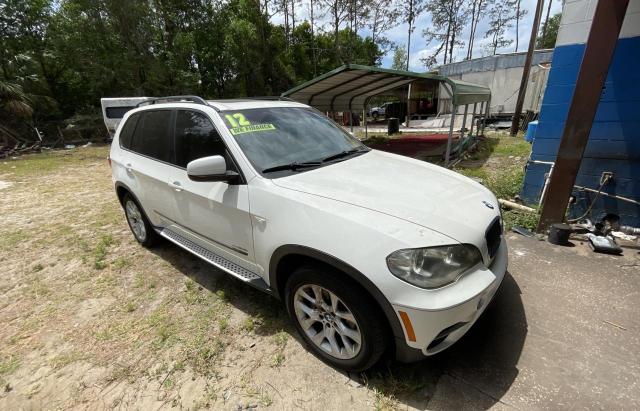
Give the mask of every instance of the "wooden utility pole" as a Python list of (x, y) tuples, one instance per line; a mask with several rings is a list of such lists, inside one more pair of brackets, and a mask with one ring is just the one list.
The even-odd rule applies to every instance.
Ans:
[(598, 0), (581, 64), (559, 147), (558, 152), (542, 207), (541, 216), (537, 229), (539, 233), (545, 230), (552, 224), (563, 222), (571, 193), (578, 173), (606, 78), (626, 12), (629, 0)]
[(511, 127), (510, 133), (513, 137), (516, 135), (519, 127), (519, 123), (522, 111), (531, 65), (534, 50), (541, 17), (544, 0), (537, 0), (536, 9), (533, 22), (529, 44), (524, 67), (514, 114)]

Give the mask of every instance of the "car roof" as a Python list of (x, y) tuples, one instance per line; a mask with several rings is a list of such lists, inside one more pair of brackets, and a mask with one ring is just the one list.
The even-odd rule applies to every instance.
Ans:
[(260, 108), (287, 107), (307, 107), (309, 106), (294, 101), (282, 100), (251, 99), (250, 99), (228, 99), (224, 100), (209, 100), (206, 102), (220, 111), (249, 109)]
[[(261, 108), (270, 108), (289, 107), (308, 108), (309, 106), (294, 101), (282, 100), (254, 99), (227, 99), (225, 100), (207, 100), (206, 102), (208, 107), (211, 107), (217, 111), (239, 110)], [(135, 109), (136, 112), (157, 109), (177, 108), (181, 107), (195, 109), (203, 107), (203, 104), (196, 103), (188, 101), (161, 102), (143, 105)]]

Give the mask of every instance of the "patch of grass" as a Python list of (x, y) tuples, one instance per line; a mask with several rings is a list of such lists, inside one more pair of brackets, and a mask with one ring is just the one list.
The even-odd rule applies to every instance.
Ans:
[(79, 361), (86, 359), (88, 355), (75, 351), (71, 351), (73, 352), (64, 353), (57, 356), (50, 361), (50, 365), (53, 369), (58, 370), (65, 367), (70, 364)]
[(123, 311), (129, 313), (134, 312), (137, 308), (137, 304), (132, 300), (128, 300), (123, 306)]
[(93, 256), (93, 267), (98, 270), (105, 269), (106, 265), (105, 259), (109, 248), (114, 242), (113, 237), (109, 234), (102, 236), (92, 254)]
[(220, 289), (216, 291), (215, 294), (219, 300), (220, 299), (222, 301), (226, 301), (226, 296), (224, 290)]
[(227, 317), (219, 318), (218, 325), (221, 332), (225, 331), (228, 328), (229, 324), (229, 320)]
[[(362, 140), (362, 143), (368, 146), (372, 146), (384, 144), (388, 142), (391, 138), (386, 134), (377, 134), (375, 135), (369, 134), (369, 136), (366, 140)], [(364, 133), (362, 133), (362, 138), (364, 138)]]
[(490, 171), (484, 167), (468, 168), (459, 168), (454, 170), (468, 177), (478, 180), (489, 189), (500, 199), (511, 199), (520, 193), (524, 179), (524, 171), (522, 167), (510, 165), (504, 167), (498, 171)]
[(100, 323), (100, 328), (93, 333), (93, 336), (100, 341), (104, 341), (125, 340), (129, 339), (133, 330), (139, 330), (140, 324), (132, 321), (128, 316), (119, 321), (118, 320), (104, 321)]
[[(273, 404), (273, 400), (269, 394), (261, 387), (257, 387), (253, 385), (245, 386), (245, 392), (247, 396), (251, 397), (256, 399), (260, 405), (264, 407), (268, 407)], [(249, 403), (244, 407), (247, 409), (253, 408)]]
[(133, 286), (135, 288), (142, 288), (145, 284), (145, 277), (140, 273), (136, 273), (134, 277)]
[(512, 156), (527, 157), (531, 151), (531, 144), (525, 141), (521, 133), (514, 137), (501, 133), (498, 138), (498, 143), (494, 146), (493, 154), (497, 156)]
[(125, 268), (129, 267), (133, 264), (132, 263), (131, 261), (124, 257), (118, 257), (113, 263), (113, 267), (117, 270), (121, 270)]
[(130, 379), (133, 375), (133, 368), (128, 365), (120, 365), (118, 364), (109, 374), (105, 379), (105, 382), (110, 383), (126, 379)]
[(21, 230), (16, 231), (1, 235), (0, 238), (0, 250), (13, 248), (15, 246), (19, 243), (25, 240), (29, 237), (25, 231)]
[(277, 367), (281, 366), (285, 360), (285, 356), (284, 352), (288, 339), (288, 335), (285, 331), (280, 331), (274, 336), (274, 340), (276, 345), (276, 351), (272, 358), (272, 366)]
[(35, 265), (32, 269), (33, 272), (38, 272), (43, 270), (44, 268), (42, 264), (39, 263)]
[(186, 290), (185, 295), (185, 300), (189, 305), (205, 303), (206, 299), (206, 294), (202, 291), (202, 287), (192, 279), (187, 279), (185, 282), (185, 286)]
[(176, 325), (169, 315), (164, 312), (165, 311), (158, 310), (151, 315), (147, 320), (148, 324), (155, 333), (156, 337), (155, 341), (153, 343), (154, 348), (158, 349), (170, 345), (175, 342), (178, 330)]
[(12, 373), (18, 368), (20, 364), (20, 358), (14, 355), (10, 355), (8, 356), (3, 356), (0, 360), (0, 375), (7, 375)]
[(398, 409), (398, 403), (393, 395), (386, 395), (381, 391), (375, 388), (374, 389), (374, 409), (377, 411), (390, 411)]
[(518, 210), (503, 210), (502, 213), (505, 231), (509, 231), (513, 226), (521, 226), (530, 230), (534, 231), (536, 228), (540, 217), (539, 213), (530, 213)]
[(478, 167), (476, 168), (462, 168), (454, 170), (468, 177), (482, 180), (483, 182), (487, 179), (488, 175), (487, 171), (483, 168)]
[(485, 181), (485, 185), (500, 199), (511, 199), (521, 191), (524, 178), (524, 170), (519, 167), (513, 167), (489, 176)]
[(35, 298), (45, 297), (51, 293), (51, 289), (49, 288), (48, 284), (44, 282), (41, 279), (37, 278), (31, 282), (28, 289), (29, 293)]
[(106, 159), (108, 155), (109, 146), (94, 146), (90, 147), (80, 147), (73, 150), (47, 150), (37, 154), (32, 154), (26, 155), (0, 162), (0, 174), (8, 174), (10, 179), (16, 179), (46, 175), (64, 167), (80, 165)]
[(254, 317), (250, 316), (249, 317), (245, 319), (242, 325), (242, 327), (245, 331), (249, 333), (253, 332), (256, 328), (258, 326), (262, 325), (263, 323), (262, 319), (258, 316)]
[(275, 353), (272, 358), (272, 364), (271, 362), (272, 367), (279, 367), (283, 364), (285, 360), (285, 356), (283, 352), (278, 351), (278, 352)]

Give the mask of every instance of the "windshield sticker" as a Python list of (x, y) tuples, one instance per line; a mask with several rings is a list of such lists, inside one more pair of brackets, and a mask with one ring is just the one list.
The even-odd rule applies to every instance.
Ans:
[(236, 128), (240, 126), (244, 127), (245, 126), (250, 126), (251, 124), (245, 117), (242, 113), (236, 113), (232, 115), (227, 114), (225, 116), (232, 128)]
[(276, 130), (275, 125), (268, 123), (263, 124), (251, 125), (246, 126), (234, 127), (230, 129), (231, 134), (234, 135), (253, 132), (266, 131)]

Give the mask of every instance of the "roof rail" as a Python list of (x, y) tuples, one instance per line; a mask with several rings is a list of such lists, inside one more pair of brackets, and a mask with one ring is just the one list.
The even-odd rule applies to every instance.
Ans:
[(254, 97), (248, 97), (248, 99), (253, 100), (264, 100), (283, 101), (295, 101), (287, 97), (281, 96), (256, 96)]
[(145, 104), (154, 104), (159, 101), (188, 102), (203, 105), (208, 105), (208, 103), (202, 98), (198, 96), (186, 95), (179, 96), (170, 96), (154, 98), (149, 99), (141, 102), (136, 105), (137, 108)]

